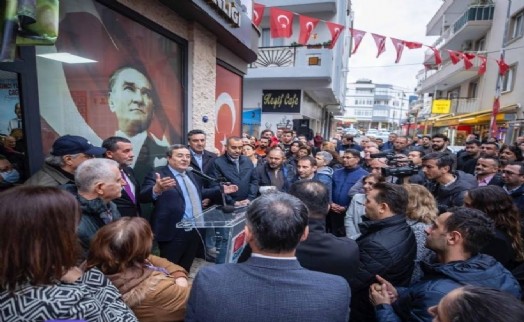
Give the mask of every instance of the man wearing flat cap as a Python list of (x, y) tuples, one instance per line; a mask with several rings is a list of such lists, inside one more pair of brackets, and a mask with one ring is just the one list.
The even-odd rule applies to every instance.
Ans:
[(74, 184), (74, 173), (78, 166), (84, 161), (91, 158), (102, 155), (106, 152), (105, 148), (93, 146), (88, 140), (80, 136), (68, 135), (64, 135), (56, 140), (53, 144), (50, 154), (46, 159), (41, 169), (28, 179), (24, 184), (46, 186), (60, 186), (66, 184)]

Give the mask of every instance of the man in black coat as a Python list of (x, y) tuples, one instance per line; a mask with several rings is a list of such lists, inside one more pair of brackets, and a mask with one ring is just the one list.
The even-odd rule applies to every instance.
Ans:
[(344, 278), (350, 283), (355, 276), (359, 267), (359, 250), (355, 241), (345, 237), (337, 237), (332, 234), (325, 232), (325, 218), (329, 209), (330, 201), (330, 197), (329, 190), (321, 182), (314, 180), (304, 180), (292, 183), (289, 193), (302, 201), (307, 207), (309, 211), (308, 215), (309, 219), (309, 235), (307, 239), (299, 244), (296, 252), (296, 256), (301, 265), (306, 268), (312, 270), (340, 276)]
[(351, 321), (374, 321), (374, 310), (369, 300), (368, 288), (375, 280), (376, 275), (387, 275), (390, 282), (397, 286), (408, 286), (411, 278), (417, 249), (415, 237), (410, 227), (406, 222), (405, 213), (407, 202), (407, 192), (402, 186), (389, 183), (377, 183), (367, 197), (366, 206), (366, 217), (359, 227), (362, 234), (356, 241), (359, 247), (360, 255), (360, 263), (359, 270), (350, 284), (353, 292), (351, 307)]
[(121, 197), (113, 200), (116, 205), (118, 210), (122, 216), (141, 216), (141, 211), (140, 204), (138, 201), (138, 195), (140, 190), (140, 186), (132, 168), (129, 166), (132, 164), (134, 157), (133, 148), (130, 140), (123, 137), (113, 136), (103, 140), (102, 146), (107, 150), (104, 155), (105, 157), (116, 161), (119, 165), (122, 177), (126, 184), (122, 189)]

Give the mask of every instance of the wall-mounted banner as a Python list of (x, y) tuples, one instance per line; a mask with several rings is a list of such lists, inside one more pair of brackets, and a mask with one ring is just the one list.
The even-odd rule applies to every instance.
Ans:
[(301, 99), (301, 90), (263, 90), (262, 103), (262, 112), (267, 113), (300, 113)]
[(432, 106), (432, 114), (445, 114), (450, 113), (451, 104), (451, 100), (443, 99), (436, 99), (438, 100), (434, 100)]

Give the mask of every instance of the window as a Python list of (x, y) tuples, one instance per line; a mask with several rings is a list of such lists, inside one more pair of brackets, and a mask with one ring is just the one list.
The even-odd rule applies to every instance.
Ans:
[(478, 87), (478, 81), (474, 81), (469, 84), (468, 91), (468, 98), (475, 98), (477, 97)]
[(507, 73), (506, 73), (502, 79), (501, 93), (502, 92), (507, 92), (512, 91), (514, 83), (514, 77), (516, 70), (516, 66), (511, 66)]
[(263, 28), (262, 30), (262, 34), (260, 38), (260, 47), (269, 47), (270, 45), (270, 38), (271, 40), (270, 33), (270, 29), (268, 28)]
[(478, 51), (484, 51), (485, 49), (485, 38), (482, 38), (478, 40), (475, 44), (475, 50)]
[(521, 11), (511, 19), (511, 23), (510, 32), (511, 32), (509, 40), (517, 38), (522, 36), (523, 35), (524, 15), (524, 11)]

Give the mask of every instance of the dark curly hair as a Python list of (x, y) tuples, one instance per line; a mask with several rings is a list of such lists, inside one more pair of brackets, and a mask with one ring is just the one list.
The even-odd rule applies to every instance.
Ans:
[(486, 214), (494, 221), (496, 228), (508, 234), (511, 239), (511, 243), (516, 255), (517, 260), (524, 260), (524, 250), (521, 235), (520, 217), (518, 210), (510, 196), (501, 187), (492, 185), (479, 187), (469, 190), (467, 193), (471, 201), (470, 207), (483, 211)]

